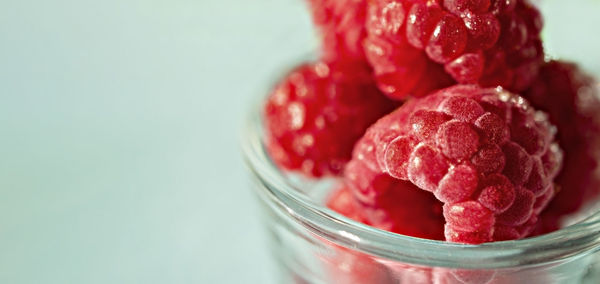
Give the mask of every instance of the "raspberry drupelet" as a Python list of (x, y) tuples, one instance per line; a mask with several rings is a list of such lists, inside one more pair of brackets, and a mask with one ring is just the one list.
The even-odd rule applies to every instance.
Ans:
[(310, 176), (318, 177), (324, 175), (338, 175), (351, 157), (353, 145), (363, 135), (365, 130), (379, 118), (397, 107), (397, 103), (388, 99), (377, 89), (370, 76), (370, 70), (357, 69), (350, 72), (334, 63), (320, 62), (301, 66), (292, 71), (274, 90), (264, 106), (264, 116), (266, 127), (266, 139), (267, 149), (274, 162), (279, 166), (289, 170), (296, 170)]
[(561, 148), (565, 151), (564, 165), (562, 170), (555, 181), (560, 189), (555, 199), (551, 202), (542, 219), (544, 227), (540, 233), (556, 230), (560, 225), (560, 218), (568, 214), (577, 212), (585, 203), (596, 199), (600, 193), (600, 177), (598, 173), (598, 160), (600, 160), (600, 114), (598, 110), (600, 106), (598, 83), (590, 76), (581, 71), (575, 64), (557, 61), (550, 61), (541, 68), (539, 76), (531, 87), (524, 95), (535, 107), (548, 113), (551, 122), (557, 126), (558, 131), (557, 135)]
[[(459, 85), (436, 92), (424, 98), (412, 100), (370, 127), (355, 147), (352, 160), (346, 168), (345, 179), (356, 199), (363, 203), (378, 208), (378, 215), (363, 215), (367, 221), (376, 226), (381, 219), (395, 211), (412, 210), (410, 206), (383, 208), (377, 204), (385, 200), (389, 205), (401, 200), (413, 188), (433, 196), (439, 201), (430, 202), (429, 206), (435, 206), (435, 202), (443, 203), (444, 234), (447, 241), (472, 244), (522, 238), (528, 236), (535, 227), (538, 217), (555, 195), (553, 180), (558, 173), (562, 162), (562, 152), (554, 139), (555, 129), (549, 124), (546, 115), (531, 108), (523, 98), (499, 88), (487, 89), (472, 85)], [(424, 222), (427, 218), (419, 221), (419, 214), (412, 213), (412, 222)], [(402, 224), (393, 224), (397, 227), (409, 226), (410, 219)], [(394, 182), (408, 184), (412, 186), (393, 186)], [(397, 200), (390, 200), (389, 195), (395, 195)]]
[(521, 92), (528, 87), (536, 76), (544, 57), (540, 34), (542, 27), (542, 20), (539, 11), (525, 0), (368, 0), (366, 25), (367, 36), (364, 42), (366, 56), (373, 68), (381, 89), (392, 98), (402, 99), (408, 96), (422, 96), (436, 89), (452, 85), (454, 81), (464, 84), (478, 84), (485, 87), (501, 86), (511, 91)]

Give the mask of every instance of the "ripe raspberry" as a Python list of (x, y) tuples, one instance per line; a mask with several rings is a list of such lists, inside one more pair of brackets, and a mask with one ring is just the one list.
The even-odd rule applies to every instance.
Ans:
[(345, 163), (350, 159), (353, 145), (363, 134), (366, 128), (379, 118), (393, 109), (397, 105), (383, 96), (372, 82), (369, 76), (368, 70), (349, 70), (334, 64), (320, 63), (302, 65), (289, 74), (275, 89), (268, 99), (264, 108), (264, 115), (267, 130), (266, 141), (271, 158), (281, 167), (292, 170), (299, 170), (308, 175), (317, 176), (340, 173)]
[(552, 201), (544, 214), (545, 231), (557, 229), (560, 217), (578, 211), (586, 201), (590, 201), (600, 194), (600, 177), (597, 172), (600, 158), (600, 115), (598, 111), (600, 104), (598, 86), (594, 79), (584, 73), (574, 64), (556, 61), (547, 62), (541, 69), (539, 76), (529, 90), (525, 93), (525, 97), (531, 101), (532, 105), (548, 113), (551, 121), (558, 127), (557, 137), (560, 145), (565, 153), (564, 166), (556, 181), (560, 189), (556, 198)]
[[(477, 83), (486, 87), (501, 86), (512, 91), (524, 91), (534, 79), (543, 60), (544, 54), (539, 34), (542, 27), (542, 21), (539, 11), (524, 0), (369, 0), (367, 6), (366, 37), (364, 44), (366, 55), (375, 72), (379, 84), (382, 90), (391, 97), (402, 99), (409, 95), (422, 96), (435, 89), (453, 84), (449, 77), (459, 83), (468, 84)], [(423, 82), (428, 82), (426, 89)]]
[[(356, 199), (387, 213), (419, 215), (412, 207), (394, 206), (395, 202), (401, 202), (410, 184), (419, 188), (425, 193), (430, 192), (442, 203), (445, 222), (444, 234), (447, 241), (474, 244), (498, 240), (523, 238), (530, 234), (536, 223), (539, 213), (544, 209), (554, 193), (553, 179), (557, 175), (561, 162), (562, 153), (554, 141), (554, 129), (548, 122), (544, 114), (534, 111), (524, 99), (501, 89), (485, 89), (472, 85), (458, 85), (432, 94), (424, 98), (411, 101), (380, 120), (369, 129), (355, 147), (352, 160), (346, 168), (345, 177)], [(367, 221), (374, 223), (375, 217), (365, 214)], [(403, 183), (402, 191), (395, 188), (394, 183)], [(395, 193), (394, 201), (385, 195)], [(435, 202), (429, 200), (429, 207), (435, 206)], [(390, 207), (380, 207), (384, 202)], [(544, 163), (551, 160), (556, 163)]]
[(364, 24), (366, 15), (366, 1), (362, 0), (308, 0), (313, 18), (314, 22), (318, 27), (322, 38), (323, 48), (323, 59), (328, 60), (342, 61), (365, 62), (366, 60), (362, 46), (362, 42), (366, 36), (366, 32)]

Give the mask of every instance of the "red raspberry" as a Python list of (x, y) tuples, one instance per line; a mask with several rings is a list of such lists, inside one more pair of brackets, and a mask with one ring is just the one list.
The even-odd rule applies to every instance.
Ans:
[(557, 126), (558, 130), (557, 136), (561, 147), (565, 153), (564, 166), (556, 181), (560, 189), (556, 198), (552, 201), (544, 214), (545, 231), (557, 229), (560, 217), (578, 211), (586, 201), (590, 201), (600, 194), (600, 178), (597, 173), (600, 156), (600, 116), (598, 112), (600, 104), (598, 85), (593, 78), (585, 74), (574, 64), (556, 61), (551, 61), (543, 66), (538, 77), (531, 88), (525, 93), (525, 97), (531, 101), (532, 105), (548, 113), (551, 121)]
[(453, 79), (444, 71), (442, 66), (429, 60), (424, 52), (409, 43), (404, 32), (404, 23), (406, 19), (406, 12), (403, 5), (400, 1), (370, 1), (367, 8), (367, 19), (366, 24), (368, 37), (364, 40), (364, 48), (367, 59), (374, 70), (377, 82), (381, 90), (393, 99), (404, 99), (407, 95), (424, 96), (433, 90), (453, 85)]
[[(534, 111), (524, 99), (501, 89), (485, 89), (472, 85), (458, 85), (435, 93), (424, 98), (411, 101), (380, 120), (370, 128), (355, 147), (352, 160), (346, 168), (345, 177), (357, 200), (387, 213), (400, 211), (404, 214), (412, 214), (413, 220), (422, 213), (414, 212), (414, 207), (393, 205), (403, 200), (407, 187), (416, 186), (425, 193), (430, 191), (443, 205), (443, 215), (445, 219), (444, 237), (449, 241), (474, 244), (511, 238), (516, 239), (528, 236), (536, 224), (538, 216), (553, 196), (555, 190), (552, 182), (561, 164), (561, 152), (554, 140), (554, 129), (548, 122), (544, 114)], [(436, 205), (433, 200), (418, 206), (429, 208)], [(366, 220), (376, 224), (376, 218), (365, 213)], [(402, 190), (398, 190), (394, 183), (403, 184)], [(394, 194), (396, 199), (391, 199), (387, 194)], [(383, 203), (390, 207), (380, 207)], [(544, 162), (552, 160), (553, 164)]]
[(314, 22), (319, 28), (322, 37), (323, 47), (323, 55), (325, 60), (364, 62), (366, 60), (362, 46), (362, 42), (366, 36), (366, 31), (364, 26), (366, 14), (366, 1), (362, 0), (308, 0), (313, 18)]
[(368, 70), (348, 70), (337, 65), (321, 63), (300, 66), (288, 75), (275, 89), (267, 101), (264, 110), (267, 131), (266, 140), (268, 150), (272, 159), (281, 167), (292, 170), (299, 170), (308, 175), (317, 176), (340, 173), (344, 165), (351, 157), (353, 145), (370, 125), (380, 117), (392, 110), (397, 104), (384, 97), (370, 79)]
[[(522, 91), (528, 87), (535, 77), (544, 56), (539, 34), (542, 27), (542, 21), (539, 11), (529, 4), (527, 0), (369, 0), (367, 8), (367, 37), (364, 42), (366, 55), (375, 72), (378, 82), (385, 93), (394, 98), (404, 98), (409, 95), (422, 96), (435, 89), (453, 84), (448, 75), (459, 83), (478, 84), (491, 87), (500, 86), (512, 91)], [(424, 82), (428, 82), (424, 88)]]

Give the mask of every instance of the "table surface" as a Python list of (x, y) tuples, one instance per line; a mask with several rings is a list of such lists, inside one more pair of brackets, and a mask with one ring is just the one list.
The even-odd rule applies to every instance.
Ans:
[[(0, 245), (0, 283), (273, 283), (273, 266), (267, 255), (266, 244), (239, 150), (239, 135), (244, 114), (250, 102), (264, 91), (280, 71), (315, 48), (316, 44), (308, 16), (301, 0), (203, 0), (107, 1), (73, 0), (37, 1), (4, 1), (0, 10)], [(561, 5), (559, 0), (544, 0), (544, 8), (547, 18), (546, 40), (550, 54), (581, 61), (586, 68), (600, 73), (599, 40), (591, 36), (600, 21), (593, 16), (600, 11), (600, 2), (592, 0), (580, 0)]]

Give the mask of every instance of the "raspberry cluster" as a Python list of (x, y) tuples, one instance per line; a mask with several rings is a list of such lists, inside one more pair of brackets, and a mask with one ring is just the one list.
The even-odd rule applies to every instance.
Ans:
[[(557, 230), (564, 218), (600, 195), (600, 85), (575, 65), (559, 61), (545, 61), (540, 33), (543, 25), (540, 12), (526, 0), (306, 0), (322, 39), (322, 52), (318, 61), (298, 66), (275, 87), (263, 107), (266, 151), (279, 167), (312, 177), (335, 176), (341, 181), (326, 203), (329, 208), (358, 222), (407, 236), (469, 244), (520, 239)], [(324, 269), (338, 283), (487, 283), (495, 281), (514, 283), (513, 275), (496, 275), (496, 271), (478, 271), (420, 267), (378, 260), (322, 240), (336, 252), (323, 257)], [(531, 275), (537, 281), (544, 275)]]
[(540, 32), (543, 24), (539, 11), (526, 0), (307, 0), (322, 39), (322, 53), (318, 61), (298, 66), (278, 84), (265, 103), (266, 147), (273, 161), (281, 168), (300, 172), (310, 177), (337, 176), (342, 181), (326, 206), (346, 216), (371, 226), (408, 236), (470, 244), (518, 239), (558, 229), (562, 218), (579, 210), (586, 202), (600, 195), (600, 179), (597, 173), (600, 154), (600, 104), (596, 83), (574, 65), (556, 61), (545, 62)]

